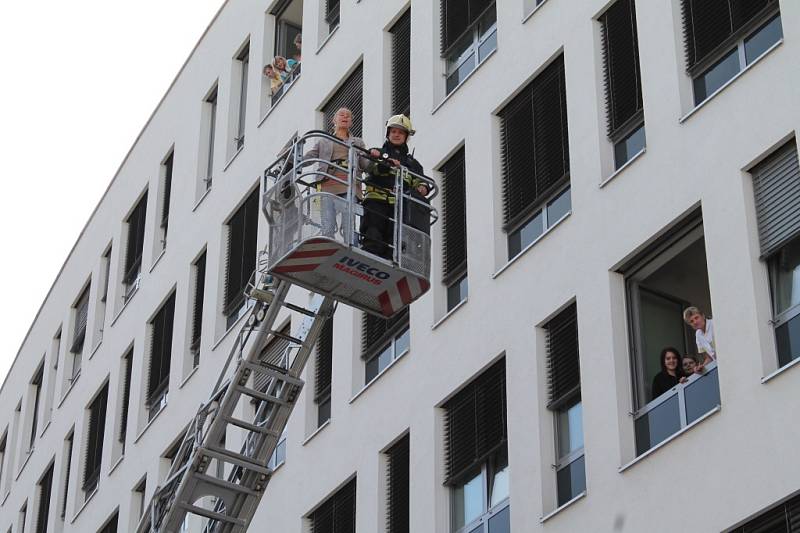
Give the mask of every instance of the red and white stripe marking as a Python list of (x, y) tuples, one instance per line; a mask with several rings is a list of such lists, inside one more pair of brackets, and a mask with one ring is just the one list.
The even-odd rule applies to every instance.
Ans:
[(307, 242), (299, 249), (281, 261), (272, 271), (276, 273), (286, 273), (312, 271), (319, 267), (326, 259), (340, 250), (338, 245), (330, 241), (320, 239), (316, 239)]
[(423, 294), (429, 289), (430, 285), (426, 280), (412, 276), (405, 276), (398, 281), (394, 286), (378, 295), (378, 297), (384, 316), (390, 316), (394, 314), (402, 308), (408, 305)]

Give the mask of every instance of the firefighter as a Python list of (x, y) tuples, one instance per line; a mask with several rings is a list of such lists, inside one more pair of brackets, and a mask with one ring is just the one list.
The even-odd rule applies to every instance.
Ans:
[[(407, 139), (415, 133), (410, 119), (404, 115), (394, 115), (386, 121), (386, 141), (382, 147), (370, 149), (370, 153), (375, 160), (367, 166), (367, 176), (365, 180), (364, 213), (361, 222), (362, 247), (366, 251), (388, 259), (392, 259), (393, 251), (395, 220), (394, 222), (396, 200), (394, 192), (396, 176), (400, 166), (404, 166), (413, 173), (423, 176), (423, 167), (409, 152)], [(422, 180), (406, 174), (403, 190), (405, 194), (427, 203), (428, 188)], [(406, 210), (410, 212), (408, 207), (414, 203), (408, 200)]]

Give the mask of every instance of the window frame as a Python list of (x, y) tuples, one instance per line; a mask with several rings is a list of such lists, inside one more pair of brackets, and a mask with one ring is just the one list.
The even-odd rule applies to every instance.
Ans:
[(244, 147), (245, 137), (249, 73), (250, 61), (250, 41), (248, 40), (237, 54), (235, 59), (239, 64), (240, 73), (237, 116), (236, 129), (234, 137), (234, 151), (240, 150)]
[(206, 142), (206, 148), (208, 152), (206, 160), (205, 176), (201, 178), (205, 185), (205, 192), (211, 189), (213, 181), (214, 167), (214, 155), (216, 136), (219, 88), (216, 82), (203, 101), (204, 106), (206, 106), (209, 119), (208, 126), (208, 132)]
[[(495, 2), (472, 24), (468, 31), (450, 46), (448, 51), (441, 56), (444, 61), (445, 96), (451, 94), (489, 57), (497, 50), (497, 7)], [(474, 61), (472, 68), (450, 88), (449, 81), (454, 74), (458, 74), (462, 66), (470, 59)], [(495, 14), (495, 20), (485, 31), (481, 33), (481, 24), (493, 9)], [(494, 36), (496, 45), (481, 58), (481, 47)], [(453, 54), (461, 48), (466, 42), (470, 42), (457, 58), (453, 58)]]
[[(124, 269), (122, 281), (124, 289), (123, 302), (127, 303), (139, 287), (142, 275), (143, 258), (146, 227), (148, 196), (149, 191), (145, 190), (141, 197), (140, 196), (125, 221), (127, 229)], [(139, 230), (141, 241), (132, 239), (138, 237)], [(131, 249), (135, 246), (136, 250)]]
[[(172, 367), (171, 361), (172, 357), (172, 345), (174, 341), (174, 328), (176, 292), (173, 290), (160, 306), (158, 310), (148, 322), (150, 345), (145, 400), (145, 407), (148, 412), (148, 420), (152, 420), (167, 405), (169, 392)], [(166, 366), (166, 375), (155, 385), (152, 380), (153, 364), (156, 356), (157, 340), (161, 340), (158, 353), (159, 369), (159, 374), (163, 373), (163, 367)], [(159, 319), (163, 319), (163, 325), (158, 323)], [(167, 336), (170, 338), (160, 338), (160, 336)]]
[[(391, 338), (381, 343), (382, 348), (377, 350), (369, 350), (372, 352), (368, 359), (364, 359), (365, 377), (365, 386), (370, 384), (385, 372), (392, 364), (410, 351), (410, 321), (403, 321), (392, 327), (397, 330), (391, 334)], [(382, 370), (380, 367), (380, 357), (385, 354), (390, 349), (393, 355), (390, 360)], [(399, 340), (407, 335), (408, 341), (407, 346), (402, 351), (398, 351)], [(370, 365), (374, 362), (378, 363), (377, 371), (370, 377), (369, 373)]]
[[(456, 533), (474, 533), (480, 526), (483, 533), (488, 533), (488, 525), (491, 518), (500, 513), (510, 508), (510, 494), (495, 504), (491, 506), (493, 482), (497, 474), (503, 470), (498, 470), (495, 464), (497, 455), (503, 450), (499, 449), (494, 452), (481, 463), (479, 473), (475, 476), (470, 477), (458, 485), (450, 487), (450, 508), (451, 532)], [(453, 527), (457, 523), (456, 512), (456, 490), (479, 476), (481, 477), (482, 500), (482, 512), (473, 520), (457, 528)], [(506, 468), (510, 471), (510, 465), (506, 464)]]
[[(252, 303), (243, 293), (249, 282), (250, 278), (244, 279), (244, 273), (245, 261), (251, 261), (253, 268), (247, 273), (251, 277), (258, 266), (258, 243), (260, 195), (258, 187), (247, 194), (242, 202), (224, 224), (226, 228), (225, 273), (222, 303), (222, 313), (226, 320), (226, 331), (232, 327), (238, 319), (242, 317)], [(237, 217), (241, 217), (241, 236), (242, 250), (233, 250), (234, 225), (239, 223)], [(231, 286), (231, 274), (233, 266), (238, 268), (242, 277), (239, 288)], [(246, 256), (247, 246), (246, 237), (252, 237), (255, 254), (249, 260)], [(254, 223), (254, 227), (248, 227), (248, 221)], [(232, 258), (237, 256), (237, 263), (233, 264)], [(250, 209), (255, 210), (255, 216), (249, 213)], [(229, 294), (231, 290), (237, 291), (237, 294)]]
[[(87, 439), (84, 457), (82, 489), (87, 500), (98, 488), (102, 470), (102, 458), (104, 447), (107, 416), (109, 384), (107, 380), (86, 408), (88, 413)], [(92, 434), (96, 438), (94, 450), (89, 451), (92, 443)], [(97, 427), (94, 427), (93, 420), (96, 415)], [(93, 458), (97, 464), (89, 464)], [(94, 467), (92, 471), (88, 470), (90, 466)], [(93, 413), (94, 409), (97, 409), (97, 413)]]

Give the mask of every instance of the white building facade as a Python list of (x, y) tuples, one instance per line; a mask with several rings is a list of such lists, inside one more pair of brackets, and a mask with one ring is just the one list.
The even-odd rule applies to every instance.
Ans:
[[(0, 394), (0, 531), (13, 533), (131, 531), (169, 467), (175, 444), (209, 392), (234, 345), (249, 304), (240, 294), (268, 235), (259, 207), (261, 175), (293, 134), (329, 128), (331, 115), (344, 104), (354, 110), (354, 130), (370, 147), (383, 144), (385, 117), (408, 111), (418, 132), (409, 142), (426, 171), (443, 189), (433, 202), (443, 217), (433, 228), (432, 290), (402, 316), (385, 323), (342, 304), (306, 371), (304, 390), (271, 465), (275, 470), (250, 532), (521, 532), (800, 531), (800, 366), (800, 196), (797, 133), (800, 128), (800, 3), (793, 0), (580, 0), (229, 0), (224, 4), (142, 131), (72, 250), (23, 342)], [(715, 355), (703, 371), (657, 395), (654, 382), (664, 347), (698, 358), (694, 332), (682, 320), (689, 305), (713, 319)], [(279, 55), (299, 62), (282, 83), (272, 83), (261, 71)], [(203, 520), (191, 516), (184, 529), (202, 532)], [(297, 328), (301, 320), (287, 313), (280, 327)]]

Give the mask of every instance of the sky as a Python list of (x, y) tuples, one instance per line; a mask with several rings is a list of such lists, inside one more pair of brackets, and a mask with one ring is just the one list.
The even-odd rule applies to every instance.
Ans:
[(5, 377), (34, 318), (71, 249), (132, 144), (191, 51), (224, 0), (81, 0), (72, 3), (61, 0), (31, 0), (4, 5), (0, 25), (0, 172), (2, 187), (0, 194), (0, 362), (0, 382)]

